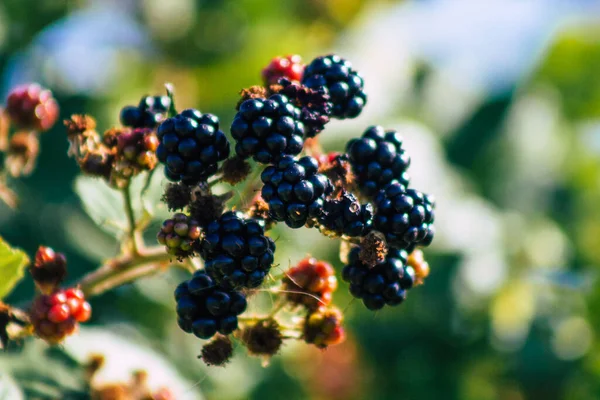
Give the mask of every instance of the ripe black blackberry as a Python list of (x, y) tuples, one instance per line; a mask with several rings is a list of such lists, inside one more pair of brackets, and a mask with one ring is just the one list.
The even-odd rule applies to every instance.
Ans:
[(379, 263), (372, 268), (361, 262), (359, 257), (360, 247), (354, 247), (348, 255), (349, 262), (342, 271), (343, 280), (350, 283), (350, 292), (353, 297), (361, 299), (366, 307), (371, 310), (381, 309), (385, 305), (395, 306), (403, 302), (406, 296), (406, 291), (412, 287), (414, 282), (414, 272), (411, 267), (406, 267), (407, 253), (401, 250), (390, 249), (384, 261)]
[(204, 181), (217, 172), (219, 162), (224, 160), (229, 156), (230, 146), (225, 134), (219, 130), (219, 120), (215, 115), (202, 113), (194, 109), (188, 109), (172, 118), (165, 120), (159, 127), (157, 133), (160, 143), (156, 153), (159, 160), (165, 164), (165, 176), (172, 181), (181, 181), (185, 184), (192, 185)]
[(346, 148), (359, 189), (367, 196), (371, 197), (388, 184), (394, 182), (398, 182), (405, 186), (408, 186), (409, 178), (407, 172), (411, 160), (402, 145), (403, 143), (401, 136), (395, 131), (385, 131), (381, 126), (372, 126), (367, 129), (360, 138), (350, 140)]
[(256, 161), (264, 164), (275, 162), (284, 155), (296, 155), (300, 153), (303, 146), (304, 126), (300, 120), (301, 110), (292, 104), (287, 97), (281, 94), (275, 94), (266, 99), (257, 98), (245, 100), (240, 106), (231, 126), (231, 133), (236, 142), (235, 152), (242, 158), (253, 157)]
[(207, 226), (204, 237), (200, 244), (200, 253), (205, 262), (205, 268), (208, 274), (222, 287), (227, 289), (248, 288), (255, 288), (261, 285), (273, 264), (274, 258), (275, 244), (271, 238), (265, 236), (263, 226), (256, 220), (250, 218), (244, 219), (240, 213), (232, 212), (225, 212), (220, 218)]
[(433, 225), (435, 216), (434, 211), (435, 203), (432, 197), (412, 189), (407, 189), (399, 183), (391, 183), (375, 197), (375, 205), (376, 211), (374, 219), (374, 228), (385, 235), (388, 246), (411, 251), (417, 246), (428, 246), (432, 242), (435, 232)]
[(350, 62), (336, 55), (320, 56), (315, 59), (306, 67), (302, 82), (302, 84), (312, 89), (325, 88), (333, 105), (332, 112), (332, 116), (341, 119), (358, 117), (367, 102), (367, 96), (363, 89), (364, 84), (363, 79), (358, 72), (354, 71)]
[(247, 304), (245, 296), (239, 292), (224, 289), (218, 286), (214, 280), (204, 270), (197, 270), (190, 280), (182, 282), (176, 289), (174, 294), (177, 304), (178, 326), (187, 333), (192, 333), (202, 339), (209, 339), (218, 332), (224, 335), (230, 334), (239, 327), (237, 316), (245, 311)]
[(361, 204), (353, 194), (347, 192), (343, 192), (340, 198), (326, 199), (324, 205), (324, 212), (319, 221), (321, 229), (324, 233), (332, 233), (338, 235), (345, 235), (351, 237), (362, 236), (368, 233), (372, 227), (373, 219), (373, 206), (369, 203), (365, 204)]
[(167, 96), (146, 96), (141, 98), (140, 102), (138, 106), (127, 106), (122, 109), (120, 115), (121, 125), (136, 128), (148, 128), (153, 129), (157, 127), (160, 123), (166, 119), (168, 110), (171, 104), (171, 99)]
[(281, 87), (277, 92), (286, 96), (295, 105), (300, 108), (301, 112), (300, 117), (305, 129), (305, 137), (310, 138), (314, 137), (324, 129), (325, 125), (329, 122), (332, 109), (332, 104), (325, 88), (321, 87), (314, 89), (296, 83), (282, 77), (277, 84)]
[(309, 218), (318, 218), (323, 214), (324, 200), (326, 195), (330, 194), (333, 188), (330, 181), (323, 175), (318, 173), (318, 161), (308, 155), (297, 160), (290, 156), (283, 156), (277, 164), (269, 166), (262, 172), (261, 179), (264, 184), (261, 192), (262, 198), (269, 204), (269, 212), (272, 218), (278, 221), (284, 221), (290, 228), (298, 228), (306, 224)]

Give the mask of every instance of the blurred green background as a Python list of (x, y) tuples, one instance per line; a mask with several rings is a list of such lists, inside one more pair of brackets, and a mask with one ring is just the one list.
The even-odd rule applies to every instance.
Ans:
[[(174, 321), (172, 289), (183, 276), (173, 272), (138, 282), (91, 300), (95, 312), (90, 327), (64, 347), (77, 360), (92, 352), (104, 353), (109, 361), (105, 379), (127, 380), (127, 368), (147, 368), (152, 384), (173, 386), (181, 399), (359, 399), (382, 400), (411, 399), (519, 400), (532, 399), (600, 399), (600, 288), (598, 281), (600, 253), (600, 3), (590, 0), (429, 0), (415, 1), (319, 0), (1, 0), (0, 5), (0, 92), (4, 96), (13, 85), (35, 80), (52, 89), (60, 103), (62, 120), (75, 112), (93, 114), (102, 130), (118, 123), (119, 109), (146, 94), (162, 93), (164, 81), (174, 83), (179, 108), (192, 107), (219, 115), (225, 129), (231, 121), (240, 88), (260, 83), (260, 71), (273, 56), (298, 53), (307, 61), (332, 51), (350, 60), (363, 75), (370, 102), (358, 119), (332, 122), (320, 137), (327, 150), (342, 150), (346, 141), (374, 123), (402, 132), (412, 161), (412, 186), (437, 196), (437, 239), (425, 253), (433, 271), (424, 286), (413, 289), (404, 305), (373, 314), (349, 297), (342, 283), (334, 302), (345, 311), (348, 342), (323, 352), (302, 344), (290, 344), (265, 368), (238, 348), (234, 362), (225, 369), (208, 369), (196, 358), (202, 343), (178, 331)], [(16, 212), (0, 205), (1, 236), (32, 255), (40, 243), (68, 254), (70, 278), (74, 280), (117, 251), (115, 238), (86, 215), (73, 186), (78, 170), (74, 161), (66, 157), (67, 143), (61, 123), (42, 136), (42, 151), (34, 175), (11, 183), (23, 203)], [(15, 379), (23, 390), (40, 385), (40, 375), (53, 377), (44, 384), (77, 388), (81, 377), (72, 371), (72, 361), (51, 356), (45, 345), (30, 343), (22, 350), (0, 356), (3, 383)], [(336, 242), (306, 229), (292, 231), (280, 228), (276, 261), (284, 268), (309, 253), (340, 265)], [(33, 283), (25, 279), (7, 300), (20, 305), (32, 297)], [(18, 399), (16, 392), (3, 391), (5, 399)]]

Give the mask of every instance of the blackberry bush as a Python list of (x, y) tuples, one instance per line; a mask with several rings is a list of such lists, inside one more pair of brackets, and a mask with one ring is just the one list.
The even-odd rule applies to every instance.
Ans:
[(226, 212), (217, 220), (207, 226), (204, 237), (199, 246), (201, 255), (204, 260), (207, 273), (221, 286), (225, 288), (255, 288), (261, 285), (272, 266), (274, 259), (275, 244), (272, 239), (264, 235), (264, 229), (260, 222), (254, 219), (243, 218), (241, 214), (233, 212)]
[(385, 235), (388, 245), (397, 248), (411, 251), (416, 246), (428, 246), (432, 242), (435, 232), (433, 225), (435, 216), (434, 212), (435, 202), (432, 197), (412, 189), (407, 189), (399, 183), (394, 183), (387, 186), (384, 190), (380, 191), (375, 200), (376, 213), (374, 219), (374, 227)]
[(247, 305), (246, 298), (241, 292), (226, 290), (218, 286), (211, 276), (202, 270), (195, 272), (190, 280), (182, 282), (175, 290), (176, 308), (179, 326), (187, 333), (192, 333), (202, 339), (208, 339), (212, 337), (218, 332), (225, 335), (229, 334), (238, 328), (238, 316), (245, 311)]
[(385, 131), (381, 126), (372, 126), (365, 131), (361, 138), (353, 139), (348, 142), (346, 150), (348, 154), (351, 166), (356, 178), (356, 183), (361, 192), (370, 197), (375, 195), (388, 184), (395, 182), (407, 186), (409, 182), (407, 171), (410, 164), (410, 158), (403, 148), (403, 141), (400, 135), (394, 131)]
[(407, 290), (413, 286), (415, 277), (412, 268), (406, 266), (407, 256), (405, 251), (391, 249), (387, 255), (384, 261), (371, 268), (360, 260), (360, 248), (356, 247), (350, 251), (348, 258), (349, 262), (343, 269), (342, 276), (345, 281), (350, 283), (350, 292), (354, 298), (361, 299), (366, 307), (371, 310), (382, 309), (384, 305), (395, 306), (400, 304), (405, 300)]
[(330, 194), (332, 190), (332, 185), (326, 177), (318, 173), (318, 164), (315, 158), (307, 156), (297, 160), (289, 156), (285, 156), (276, 164), (268, 167), (261, 173), (261, 179), (264, 184), (261, 191), (262, 198), (268, 203), (270, 216), (274, 219), (285, 222), (290, 228), (299, 228), (306, 224), (310, 218), (318, 218), (323, 214), (324, 200), (326, 195)]
[(296, 155), (302, 152), (304, 132), (304, 126), (300, 119), (301, 110), (289, 101), (288, 97), (280, 94), (275, 94), (266, 99), (248, 99), (241, 104), (231, 126), (231, 134), (236, 142), (235, 150), (238, 155), (243, 158), (253, 157), (256, 161), (265, 164), (275, 162), (285, 155)]
[(195, 184), (206, 180), (218, 171), (218, 163), (226, 159), (229, 155), (230, 149), (229, 143), (223, 132), (219, 130), (219, 119), (211, 114), (203, 114), (194, 109), (188, 109), (172, 118), (165, 120), (159, 127), (157, 133), (160, 143), (156, 152), (159, 161), (165, 164), (165, 176), (171, 181), (181, 181), (186, 184)]
[(340, 119), (357, 117), (361, 112), (367, 101), (367, 96), (363, 89), (364, 83), (363, 79), (358, 72), (354, 71), (350, 62), (336, 55), (320, 56), (315, 59), (306, 67), (302, 81), (305, 86), (314, 89), (324, 88), (327, 92), (333, 105), (332, 112), (333, 116)]

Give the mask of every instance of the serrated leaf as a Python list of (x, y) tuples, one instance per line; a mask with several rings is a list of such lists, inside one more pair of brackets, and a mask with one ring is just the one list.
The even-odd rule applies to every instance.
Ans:
[(25, 267), (28, 265), (29, 261), (27, 254), (20, 250), (11, 248), (1, 237), (0, 240), (0, 299), (4, 298), (23, 277)]
[[(116, 237), (125, 231), (127, 225), (122, 193), (118, 190), (110, 187), (103, 180), (87, 176), (78, 176), (75, 182), (75, 190), (81, 200), (84, 210), (99, 227), (108, 233)], [(131, 183), (131, 188), (133, 208), (137, 218), (141, 217), (144, 210), (156, 213), (157, 205), (160, 201), (160, 196), (162, 192), (162, 181), (164, 177), (162, 173), (154, 173), (144, 194), (144, 204), (142, 204), (141, 193), (146, 184), (148, 174), (142, 174), (134, 178)]]

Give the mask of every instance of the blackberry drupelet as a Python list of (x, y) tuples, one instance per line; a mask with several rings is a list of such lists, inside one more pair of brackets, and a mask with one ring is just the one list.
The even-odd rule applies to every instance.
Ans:
[(324, 200), (326, 195), (330, 194), (333, 188), (329, 180), (323, 175), (318, 173), (318, 164), (316, 160), (308, 155), (297, 160), (290, 156), (285, 156), (275, 165), (269, 166), (261, 173), (261, 179), (264, 184), (261, 192), (262, 198), (268, 203), (270, 216), (275, 220), (285, 222), (290, 228), (299, 228), (307, 223), (310, 218), (319, 218), (323, 213)]
[(165, 120), (159, 127), (157, 133), (160, 143), (156, 152), (158, 159), (165, 164), (165, 176), (172, 181), (181, 181), (185, 184), (192, 185), (204, 181), (217, 172), (219, 162), (224, 160), (229, 156), (230, 146), (225, 134), (219, 130), (219, 120), (215, 115), (202, 113), (194, 109), (188, 109), (172, 118)]
[(306, 67), (303, 78), (302, 84), (312, 89), (325, 88), (330, 96), (330, 100), (333, 104), (332, 115), (338, 119), (353, 118), (357, 117), (361, 112), (367, 101), (367, 96), (363, 89), (364, 84), (363, 79), (358, 72), (354, 71), (350, 62), (341, 58), (336, 55), (320, 56), (315, 59)]
[(175, 213), (172, 218), (164, 221), (160, 230), (157, 235), (157, 239), (159, 243), (166, 246), (167, 252), (181, 259), (190, 256), (194, 251), (197, 246), (200, 235), (200, 230), (199, 223), (195, 220), (182, 213)]
[(200, 253), (205, 262), (205, 268), (208, 274), (222, 287), (227, 289), (248, 288), (255, 288), (261, 285), (273, 264), (274, 258), (275, 244), (271, 238), (265, 236), (263, 227), (257, 220), (249, 218), (243, 218), (242, 214), (234, 212), (225, 212), (219, 219), (209, 224), (206, 228), (204, 237), (200, 244)]
[(359, 257), (360, 247), (354, 247), (348, 255), (349, 264), (344, 267), (342, 274), (343, 280), (350, 283), (350, 292), (353, 297), (361, 299), (366, 307), (371, 310), (377, 310), (382, 308), (386, 305), (394, 306), (403, 302), (406, 296), (406, 291), (413, 286), (414, 278), (414, 272), (411, 267), (406, 267), (407, 255), (405, 251), (390, 249), (384, 261), (379, 263), (372, 268), (361, 262)]
[(353, 194), (344, 191), (339, 198), (326, 199), (324, 205), (324, 212), (319, 219), (322, 231), (327, 234), (331, 233), (335, 235), (345, 235), (351, 237), (362, 236), (366, 234), (371, 230), (373, 222), (373, 206), (369, 203), (365, 204), (361, 204)]
[(209, 339), (218, 332), (224, 335), (230, 334), (239, 327), (237, 316), (245, 311), (247, 304), (245, 296), (240, 292), (223, 289), (203, 270), (197, 270), (190, 280), (182, 282), (176, 289), (174, 294), (177, 304), (178, 323), (181, 329), (188, 333), (192, 333), (202, 339)]
[(287, 97), (281, 94), (275, 94), (266, 99), (250, 99), (243, 102), (231, 125), (231, 133), (236, 142), (235, 152), (242, 158), (253, 157), (256, 161), (264, 164), (275, 162), (285, 155), (298, 155), (302, 150), (303, 145), (304, 127), (300, 119), (302, 111), (289, 101)]
[(140, 101), (139, 106), (127, 106), (122, 109), (120, 114), (120, 118), (122, 125), (134, 128), (148, 128), (153, 129), (157, 127), (160, 123), (166, 119), (168, 110), (171, 104), (171, 99), (167, 96), (144, 96)]
[(412, 189), (407, 189), (399, 183), (391, 183), (375, 197), (375, 205), (376, 211), (374, 219), (374, 228), (385, 235), (388, 246), (411, 251), (417, 246), (428, 246), (432, 242), (435, 232), (433, 225), (435, 216), (434, 211), (435, 203), (432, 197)]
[(402, 137), (395, 131), (385, 131), (381, 126), (372, 126), (365, 131), (361, 138), (353, 139), (349, 141), (346, 148), (357, 184), (362, 193), (369, 197), (374, 196), (389, 183), (398, 182), (407, 187), (409, 180), (407, 170), (410, 164), (410, 158), (403, 147)]
[(332, 109), (332, 104), (329, 96), (324, 88), (312, 89), (284, 78), (279, 80), (278, 85), (280, 88), (277, 93), (285, 95), (293, 104), (300, 108), (301, 112), (300, 117), (305, 129), (305, 138), (310, 138), (314, 137), (324, 129), (325, 125), (329, 122)]

